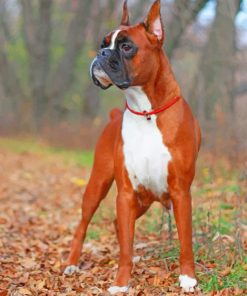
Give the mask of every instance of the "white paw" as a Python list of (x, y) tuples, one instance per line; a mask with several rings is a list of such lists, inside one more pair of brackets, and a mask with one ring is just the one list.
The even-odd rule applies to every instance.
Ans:
[(140, 262), (141, 258), (141, 256), (134, 256), (132, 259), (133, 264), (134, 263), (136, 263)]
[(78, 267), (74, 265), (69, 265), (71, 266), (67, 266), (64, 271), (64, 274), (67, 275), (71, 275), (75, 273), (78, 273), (79, 272), (79, 268)]
[(129, 287), (127, 286), (120, 287), (118, 286), (113, 286), (109, 288), (108, 291), (111, 295), (113, 295), (117, 293), (128, 293)]
[(186, 275), (180, 275), (179, 278), (180, 283), (180, 287), (184, 289), (185, 292), (194, 292), (194, 288), (197, 284), (197, 280), (194, 278), (192, 278)]

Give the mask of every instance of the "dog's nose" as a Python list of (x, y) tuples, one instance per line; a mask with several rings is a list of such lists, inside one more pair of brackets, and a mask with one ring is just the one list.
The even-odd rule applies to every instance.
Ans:
[(103, 57), (109, 57), (111, 54), (111, 50), (106, 48), (102, 48), (104, 49), (100, 49), (98, 53), (98, 55), (102, 56)]
[(130, 85), (130, 81), (124, 81), (120, 83), (115, 84), (121, 89), (127, 89)]

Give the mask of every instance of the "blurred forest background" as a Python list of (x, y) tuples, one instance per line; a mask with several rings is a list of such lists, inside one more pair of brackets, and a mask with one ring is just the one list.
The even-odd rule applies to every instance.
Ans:
[[(94, 85), (89, 76), (89, 68), (104, 35), (118, 26), (121, 18), (123, 0), (0, 0), (0, 295), (58, 295), (106, 295), (106, 291), (112, 283), (117, 267), (118, 247), (114, 227), (116, 189), (112, 189), (92, 221), (87, 236), (87, 242), (80, 260), (80, 273), (68, 278), (61, 274), (62, 264), (67, 257), (71, 240), (80, 215), (81, 197), (87, 183), (92, 165), (94, 144), (108, 119), (109, 111), (115, 107), (124, 108), (123, 94), (115, 86), (104, 92)], [(247, 245), (247, 94), (247, 0), (162, 0), (162, 11), (166, 33), (165, 48), (184, 95), (200, 122), (203, 131), (203, 148), (199, 155), (196, 178), (191, 189), (193, 197), (193, 239), (197, 273), (202, 294), (206, 296), (246, 295)], [(136, 224), (135, 253), (139, 258), (134, 271), (132, 295), (182, 295), (177, 283), (179, 245), (174, 219), (171, 224), (157, 202)], [(128, 0), (132, 23), (143, 20), (153, 0)]]
[[(117, 106), (123, 108), (124, 104), (121, 92), (115, 88), (103, 92), (93, 84), (89, 76), (89, 65), (97, 50), (104, 34), (113, 29), (119, 24), (123, 1), (107, 0), (0, 0), (0, 135), (35, 135), (49, 141), (53, 144), (87, 148), (92, 148), (107, 118), (110, 109)], [(198, 118), (203, 129), (204, 147), (219, 152), (223, 152), (233, 157), (246, 150), (247, 146), (247, 16), (247, 1), (239, 0), (162, 0), (163, 16), (166, 32), (165, 50), (171, 60), (174, 71), (182, 87), (183, 93)], [(152, 0), (129, 0), (129, 5), (132, 24), (145, 16)]]

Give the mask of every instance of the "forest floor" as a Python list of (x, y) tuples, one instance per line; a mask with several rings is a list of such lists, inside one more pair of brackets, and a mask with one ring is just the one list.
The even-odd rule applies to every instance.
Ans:
[[(0, 296), (7, 295), (59, 295), (107, 295), (107, 289), (113, 281), (116, 270), (119, 250), (113, 224), (115, 213), (115, 187), (108, 195), (97, 212), (89, 228), (84, 249), (80, 261), (80, 272), (72, 276), (64, 276), (61, 270), (63, 262), (68, 254), (73, 233), (80, 218), (81, 197), (88, 179), (93, 156), (91, 152), (73, 151), (52, 148), (42, 143), (24, 140), (0, 139)], [(216, 160), (213, 155), (200, 155), (198, 163), (197, 175), (192, 188), (193, 198), (193, 236), (197, 275), (199, 282), (199, 288), (195, 295), (247, 295), (247, 264), (246, 249), (247, 245), (246, 168), (234, 168), (224, 159)], [(135, 262), (129, 295), (183, 295), (178, 286), (178, 257), (179, 251), (177, 234), (172, 216), (173, 231), (171, 236), (168, 231), (167, 212), (162, 222), (162, 210), (159, 204), (154, 204), (147, 214), (137, 222), (135, 241)]]

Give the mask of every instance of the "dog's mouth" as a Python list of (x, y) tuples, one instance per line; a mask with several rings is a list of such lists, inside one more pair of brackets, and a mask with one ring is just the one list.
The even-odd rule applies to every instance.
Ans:
[(92, 78), (95, 85), (105, 90), (114, 85), (123, 90), (128, 88), (131, 84), (131, 82), (127, 79), (118, 79), (119, 73), (116, 71), (111, 71), (108, 69), (109, 67), (107, 64), (102, 61), (100, 61), (96, 58), (95, 58), (91, 65), (90, 72)]
[(90, 73), (92, 78), (95, 85), (100, 87), (101, 88), (105, 90), (105, 89), (109, 88), (113, 84), (110, 78), (103, 69), (97, 61), (98, 60), (94, 60), (92, 63), (90, 70)]

